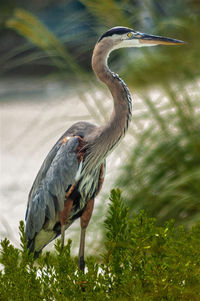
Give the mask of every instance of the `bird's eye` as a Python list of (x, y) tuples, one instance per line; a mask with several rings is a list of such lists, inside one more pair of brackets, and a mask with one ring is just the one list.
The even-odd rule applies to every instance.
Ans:
[(132, 34), (134, 33), (130, 32), (126, 35), (130, 38), (134, 35)]

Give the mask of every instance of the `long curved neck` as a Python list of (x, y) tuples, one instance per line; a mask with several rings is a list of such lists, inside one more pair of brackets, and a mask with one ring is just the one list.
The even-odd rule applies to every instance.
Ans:
[(87, 169), (90, 169), (89, 165), (92, 166), (91, 161), (93, 162), (95, 166), (102, 163), (102, 162), (106, 157), (113, 149), (124, 135), (128, 127), (129, 122), (131, 118), (132, 110), (132, 103), (130, 94), (128, 89), (124, 82), (120, 78), (117, 74), (111, 72), (107, 65), (107, 59), (114, 45), (113, 45), (108, 41), (101, 43), (97, 43), (94, 49), (92, 59), (92, 67), (94, 72), (99, 79), (107, 85), (111, 93), (113, 98), (114, 106), (112, 114), (108, 123), (98, 128), (88, 137), (87, 141), (88, 149), (88, 153), (86, 161)]
[(108, 41), (101, 43), (97, 43), (94, 49), (92, 59), (92, 67), (94, 72), (99, 79), (107, 85), (112, 95), (114, 104), (113, 112), (110, 119), (108, 123), (101, 127), (100, 128), (100, 143), (103, 139), (104, 144), (111, 147), (115, 145), (120, 138), (124, 135), (128, 127), (129, 122), (131, 117), (132, 109), (132, 103), (130, 94), (128, 89), (124, 82), (120, 78), (119, 76), (112, 72), (110, 70), (107, 65), (107, 59), (111, 50), (113, 47), (112, 42)]

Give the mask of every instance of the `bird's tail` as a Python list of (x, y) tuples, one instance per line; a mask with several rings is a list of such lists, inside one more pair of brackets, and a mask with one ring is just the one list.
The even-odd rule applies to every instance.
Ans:
[(34, 255), (34, 259), (37, 259), (40, 253), (41, 253), (41, 249), (40, 251), (35, 251), (34, 248), (34, 239), (30, 240), (26, 239), (27, 243), (27, 247), (29, 251), (29, 254), (33, 253)]

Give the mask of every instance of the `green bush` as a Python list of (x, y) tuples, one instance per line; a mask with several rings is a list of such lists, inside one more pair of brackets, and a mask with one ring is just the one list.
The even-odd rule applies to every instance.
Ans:
[(112, 190), (108, 214), (104, 224), (106, 229), (105, 249), (104, 254), (94, 255), (86, 260), (87, 269), (85, 275), (77, 269), (77, 258), (73, 258), (70, 254), (71, 240), (62, 250), (59, 239), (56, 244), (55, 249), (56, 253), (46, 253), (40, 256), (34, 264), (33, 255), (29, 255), (24, 240), (24, 227), (23, 222), (20, 223), (21, 241), (21, 250), (17, 249), (6, 239), (1, 242), (1, 252), (0, 261), (2, 268), (0, 275), (0, 300), (102, 300), (160, 300), (200, 300), (200, 222), (187, 234), (182, 227), (176, 229), (172, 220), (161, 227), (157, 227), (155, 219), (149, 218), (144, 212), (130, 217), (129, 210), (121, 203), (121, 194), (119, 190)]

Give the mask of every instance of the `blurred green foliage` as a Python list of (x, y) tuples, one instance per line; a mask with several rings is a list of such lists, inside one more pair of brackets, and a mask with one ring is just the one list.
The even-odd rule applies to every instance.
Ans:
[[(200, 9), (199, 1), (190, 0), (164, 1), (150, 1), (80, 0), (85, 8), (79, 20), (81, 25), (87, 23), (90, 30), (84, 36), (81, 31), (81, 26), (75, 31), (68, 29), (68, 18), (64, 19), (56, 33), (51, 31), (38, 16), (23, 9), (16, 8), (5, 22), (5, 27), (10, 30), (15, 31), (26, 39), (26, 44), (17, 49), (13, 49), (2, 58), (8, 70), (15, 66), (25, 64), (29, 66), (38, 62), (57, 67), (53, 70), (60, 78), (72, 80), (74, 88), (75, 82), (86, 82), (86, 87), (78, 87), (77, 91), (80, 98), (85, 104), (97, 123), (103, 119), (106, 111), (102, 103), (95, 95), (95, 88), (100, 89), (100, 85), (91, 80), (89, 63), (84, 65), (83, 61), (90, 62), (92, 49), (99, 35), (111, 27), (116, 25), (129, 26), (137, 30), (184, 40), (187, 44), (180, 47), (154, 47), (143, 49), (132, 49), (120, 50), (112, 55), (110, 60), (111, 68), (119, 72), (131, 88), (133, 87), (143, 100), (146, 110), (135, 116), (133, 95), (133, 122), (129, 134), (129, 139), (135, 142), (132, 150), (128, 152), (129, 145), (123, 144), (130, 156), (122, 173), (117, 181), (117, 185), (121, 187), (125, 193), (127, 203), (131, 211), (144, 209), (151, 215), (157, 217), (159, 223), (163, 223), (171, 217), (175, 218), (176, 224), (184, 224), (188, 229), (200, 219), (200, 190), (199, 186), (200, 174), (199, 102), (200, 46), (199, 33), (200, 21), (199, 17)], [(160, 90), (167, 102), (159, 98), (155, 101), (146, 88)], [(91, 93), (97, 101), (94, 108), (84, 97), (85, 91)], [(71, 14), (69, 18), (74, 28), (80, 15), (76, 12), (78, 17), (73, 19)], [(64, 36), (60, 36), (61, 28), (66, 28)], [(40, 61), (42, 54), (48, 61)], [(66, 6), (73, 1), (66, 1)], [(145, 128), (142, 123), (149, 123)]]
[(1, 242), (0, 262), (3, 268), (0, 273), (0, 295), (1, 300), (92, 300), (136, 300), (151, 301), (162, 300), (197, 301), (200, 297), (200, 224), (196, 225), (188, 234), (181, 228), (175, 229), (173, 222), (168, 222), (162, 227), (156, 226), (155, 220), (149, 217), (143, 212), (133, 216), (129, 214), (129, 210), (123, 204), (121, 200), (121, 192), (114, 189), (111, 193), (108, 213), (104, 225), (106, 229), (105, 251), (102, 255), (98, 254), (87, 259), (87, 270), (84, 275), (77, 267), (77, 259), (70, 256), (71, 240), (62, 250), (59, 239), (55, 246), (55, 254), (47, 253), (40, 256), (35, 264), (32, 255), (28, 255), (24, 238), (24, 227), (23, 222), (20, 223), (21, 241), (21, 250), (13, 247), (7, 239)]
[(7, 27), (15, 30), (21, 35), (38, 47), (41, 48), (54, 63), (57, 68), (61, 71), (67, 69), (68, 72), (72, 72), (76, 74), (81, 73), (81, 67), (74, 61), (73, 56), (68, 53), (67, 49), (63, 47), (63, 46), (57, 37), (41, 22), (34, 16), (30, 13), (24, 10), (20, 9), (16, 9), (14, 13), (13, 18), (7, 20), (6, 25)]
[(101, 24), (105, 24), (107, 27), (111, 27), (115, 26), (116, 22), (117, 20), (117, 24), (120, 24), (124, 26), (131, 26), (131, 22), (130, 24), (128, 17), (127, 19), (127, 12), (125, 8), (129, 5), (129, 8), (133, 7), (133, 3), (129, 1), (125, 1), (105, 0), (100, 1), (98, 0), (93, 0), (95, 1), (89, 0), (81, 0), (81, 1), (96, 18), (97, 22), (96, 26), (97, 25), (99, 20), (100, 25)]
[[(183, 47), (155, 47), (148, 49), (131, 49), (124, 51), (120, 51), (120, 57), (116, 52), (113, 56), (114, 60), (117, 55), (117, 70), (130, 85), (139, 88), (143, 88), (153, 84), (160, 84), (163, 80), (176, 79), (187, 80), (199, 75), (200, 65), (200, 46), (198, 36), (200, 6), (199, 3), (191, 0), (173, 1), (129, 1), (103, 0), (105, 1), (94, 0), (83, 0), (74, 2), (83, 4), (82, 9), (78, 10), (75, 8), (71, 11), (72, 0), (63, 3), (59, 1), (58, 6), (69, 13), (68, 17), (59, 19), (56, 8), (50, 2), (49, 7), (50, 11), (55, 9), (55, 21), (59, 20), (56, 30), (52, 31), (45, 26), (43, 20), (37, 16), (40, 13), (35, 14), (18, 7), (16, 2), (16, 8), (12, 13), (5, 21), (5, 27), (15, 31), (27, 39), (29, 43), (25, 42), (14, 49), (9, 50), (2, 58), (1, 62), (3, 65), (1, 72), (7, 72), (13, 68), (19, 67), (24, 64), (30, 67), (37, 62), (38, 70), (50, 66), (57, 66), (59, 71), (52, 69), (52, 73), (58, 73), (63, 70), (68, 78), (74, 77), (81, 82), (85, 79), (87, 72), (91, 73), (90, 62), (92, 49), (98, 38), (103, 32), (116, 25), (127, 26), (131, 27), (137, 30), (165, 36), (170, 36), (179, 39), (185, 40), (188, 44)], [(52, 16), (47, 12), (47, 21)], [(115, 64), (113, 61), (113, 66), (115, 69)]]
[(130, 154), (129, 160), (124, 165), (116, 183), (125, 191), (127, 204), (133, 211), (143, 209), (151, 216), (157, 217), (161, 224), (170, 218), (174, 218), (177, 224), (184, 224), (188, 229), (200, 219), (200, 137), (199, 132), (200, 128), (199, 101), (198, 86), (193, 84), (192, 86), (196, 91), (196, 95), (190, 97), (185, 89), (180, 85), (176, 85), (172, 88), (167, 83), (163, 87), (163, 95), (167, 96), (167, 102), (158, 101), (154, 101), (147, 95), (143, 95), (143, 100), (148, 110), (134, 120), (135, 125), (138, 121), (145, 120), (145, 116), (151, 116), (148, 127), (136, 136), (136, 143)]

